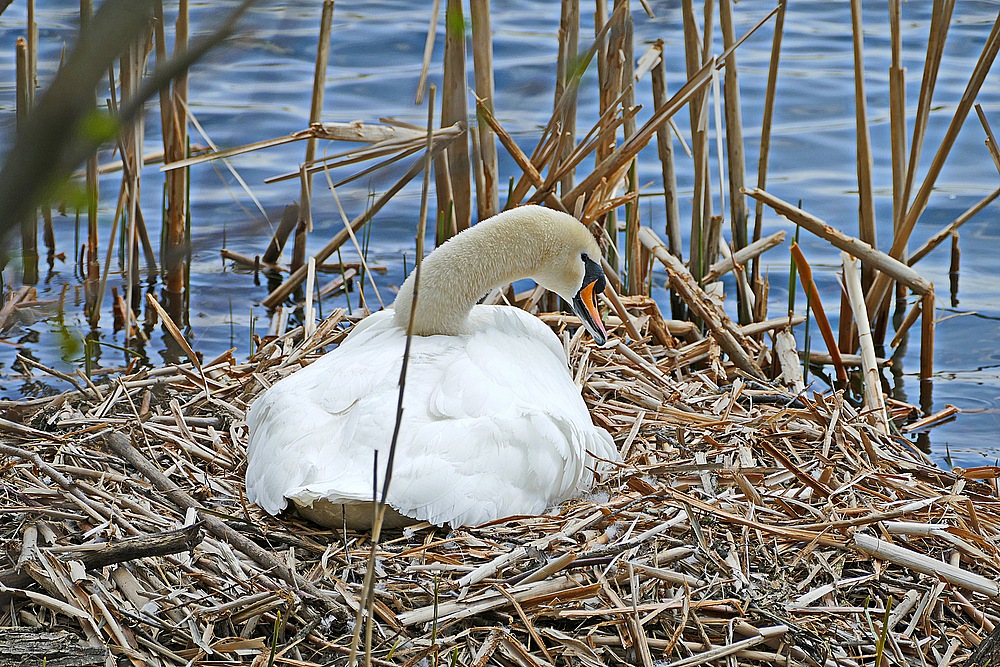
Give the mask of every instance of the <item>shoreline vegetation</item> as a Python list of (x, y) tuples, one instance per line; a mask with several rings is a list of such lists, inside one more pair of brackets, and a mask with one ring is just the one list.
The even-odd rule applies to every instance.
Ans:
[[(495, 109), (489, 0), (434, 0), (419, 90), (429, 108), (426, 127), (390, 121), (321, 122), (335, 3), (322, 3), (309, 127), (245, 146), (193, 151), (188, 136), (187, 67), (233, 30), (243, 3), (206, 38), (188, 44), (187, 0), (180, 0), (169, 56), (162, 1), (147, 0), (122, 44), (84, 44), (68, 55), (64, 70), (92, 75), (58, 78), (34, 103), (38, 33), (30, 0), (26, 39), (18, 45), (19, 137), (3, 160), (0, 199), (9, 239), (20, 240), (24, 285), (6, 291), (0, 324), (32, 302), (39, 260), (37, 220), (51, 261), (55, 242), (45, 230), (63, 181), (80, 174), (77, 207), (86, 228), (79, 257), (91, 325), (97, 326), (108, 283), (131, 348), (159, 326), (183, 360), (155, 368), (132, 364), (120, 374), (57, 371), (25, 357), (24, 364), (74, 386), (57, 396), (0, 402), (0, 540), (0, 625), (19, 628), (0, 641), (3, 654), (63, 655), (68, 666), (127, 660), (135, 664), (615, 665), (779, 664), (816, 666), (989, 664), (1000, 614), (1000, 468), (940, 469), (907, 437), (955, 416), (952, 406), (932, 414), (935, 286), (919, 274), (919, 260), (948, 240), (958, 275), (957, 230), (1000, 194), (995, 190), (916, 250), (908, 243), (962, 126), (978, 121), (998, 170), (1000, 153), (977, 95), (1000, 48), (1000, 13), (937, 147), (923, 145), (954, 1), (936, 0), (915, 116), (907, 117), (899, 0), (887, 3), (893, 40), (889, 84), (893, 203), (891, 248), (877, 249), (860, 0), (852, 0), (859, 228), (843, 231), (767, 191), (767, 167), (786, 4), (760, 10), (744, 34), (736, 34), (732, 0), (681, 1), (687, 83), (668, 91), (662, 43), (634, 44), (634, 22), (653, 11), (642, 1), (597, 2), (595, 35), (582, 35), (579, 1), (562, 0), (552, 115), (530, 152), (512, 138)], [(398, 533), (322, 531), (291, 514), (276, 519), (245, 503), (245, 410), (259, 392), (341, 341), (361, 315), (338, 308), (321, 320), (316, 300), (368, 282), (381, 303), (362, 244), (378, 212), (417, 177), (424, 179), (419, 229), (429, 224), (437, 244), (504, 207), (536, 202), (574, 214), (600, 238), (609, 285), (602, 302), (614, 344), (599, 349), (543, 289), (497, 289), (483, 299), (536, 312), (559, 336), (595, 422), (611, 432), (624, 462), (596, 491), (540, 517), (517, 517), (459, 531), (424, 524)], [(190, 287), (189, 167), (291, 142), (303, 142), (303, 164), (276, 178), (300, 181), (300, 200), (286, 209), (272, 239), (253, 257), (222, 248), (224, 260), (280, 280), (263, 302), (272, 317), (246, 362), (229, 352), (206, 361), (184, 336)], [(390, 166), (403, 173), (317, 250), (307, 251), (314, 187), (335, 188)], [(782, 232), (764, 235), (763, 216), (771, 211), (841, 251), (843, 292), (821, 295), (802, 249)], [(158, 250), (139, 202), (145, 163), (142, 116), (159, 110), (165, 198)], [(880, 372), (910, 335), (919, 338), (922, 409), (893, 399)], [(111, 141), (119, 147), (121, 185), (111, 239), (97, 238), (97, 145)], [(771, 35), (767, 90), (762, 100), (740, 100), (739, 46)], [(790, 242), (791, 281), (787, 313), (767, 314), (769, 284), (759, 258)], [(637, 156), (656, 151), (666, 219), (642, 218)], [(741, 104), (764, 107), (759, 163), (747, 173)], [(680, 219), (674, 150), (690, 153), (695, 191), (690, 219)], [(576, 107), (584, 72), (596, 70), (600, 106), (593, 120)], [(117, 0), (107, 0), (93, 17), (83, 2), (82, 30), (106, 28)], [(112, 113), (96, 115), (93, 90), (111, 70)], [(52, 115), (72, 85), (87, 87), (69, 117)], [(650, 298), (654, 267), (667, 275), (670, 303)], [(650, 86), (655, 108), (640, 110), (634, 102), (638, 86)], [(440, 110), (426, 74), (443, 66)], [(362, 257), (355, 265), (338, 261), (338, 250), (351, 242)], [(445, 43), (443, 64), (431, 61), (441, 20)], [(317, 158), (319, 140), (353, 146)], [(809, 372), (829, 379), (827, 391), (806, 389)], [(518, 166), (516, 173), (500, 173), (501, 150)], [(142, 289), (142, 273), (159, 278), (161, 290)], [(793, 329), (805, 325), (805, 349), (799, 349)], [(808, 299), (795, 308), (796, 280)], [(123, 271), (110, 268), (119, 246)], [(335, 182), (332, 172), (359, 170)], [(44, 144), (46, 159), (28, 160)]]

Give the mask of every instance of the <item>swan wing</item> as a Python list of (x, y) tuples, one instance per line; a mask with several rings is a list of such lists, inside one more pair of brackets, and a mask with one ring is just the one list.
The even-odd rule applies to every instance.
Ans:
[(588, 411), (568, 371), (562, 346), (552, 331), (537, 318), (516, 308), (480, 306), (472, 310), (471, 330), (462, 347), (425, 364), (419, 355), (412, 357), (403, 424), (407, 447), (398, 451), (388, 501), (402, 513), (435, 523), (448, 522), (455, 526), (472, 525), (514, 514), (535, 514), (590, 487), (597, 464), (591, 453), (603, 459), (617, 459), (617, 452), (608, 432), (594, 427)]

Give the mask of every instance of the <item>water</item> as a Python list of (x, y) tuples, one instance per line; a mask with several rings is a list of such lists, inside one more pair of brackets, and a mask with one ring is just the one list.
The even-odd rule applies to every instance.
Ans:
[[(768, 189), (853, 235), (857, 232), (853, 68), (848, 3), (792, 2), (787, 13), (773, 129)], [(222, 163), (204, 164), (191, 169), (192, 245), (189, 339), (208, 359), (232, 347), (241, 359), (248, 354), (252, 319), (258, 334), (267, 324), (260, 302), (269, 290), (220, 260), (222, 246), (252, 256), (262, 252), (283, 206), (299, 198), (296, 180), (264, 185), (265, 178), (297, 169), (305, 144), (295, 143), (233, 158), (231, 162), (263, 206), (266, 219)], [(1000, 397), (1000, 301), (992, 281), (1000, 270), (998, 206), (995, 202), (961, 229), (962, 268), (958, 308), (947, 307), (948, 251), (944, 245), (917, 266), (937, 287), (939, 303), (933, 410), (951, 402), (964, 410), (959, 419), (932, 431), (923, 443), (945, 464), (978, 465), (997, 459)], [(190, 109), (214, 143), (227, 148), (306, 128), (321, 3), (290, 1), (250, 11), (239, 34), (196, 66), (190, 78)], [(376, 122), (385, 116), (422, 126), (427, 111), (413, 103), (430, 13), (426, 2), (397, 0), (337, 4), (323, 120)], [(498, 118), (528, 152), (553, 106), (559, 3), (522, 0), (495, 4), (493, 19)], [(56, 217), (57, 249), (67, 254), (38, 285), (39, 300), (53, 301), (69, 286), (63, 318), (53, 318), (54, 305), (33, 307), (0, 340), (0, 395), (11, 398), (40, 391), (39, 382), (26, 380), (13, 366), (17, 348), (64, 372), (80, 367), (87, 325), (82, 315), (82, 288), (73, 268), (74, 220)], [(915, 247), (997, 186), (997, 173), (984, 146), (982, 130), (973, 113), (966, 122), (910, 244)], [(889, 27), (884, 2), (864, 2), (866, 82), (875, 167), (875, 203), (882, 247), (888, 247), (891, 197), (888, 108)], [(926, 167), (948, 123), (998, 11), (995, 2), (960, 0), (954, 11), (921, 163)], [(369, 239), (368, 261), (388, 267), (375, 281), (386, 303), (412, 263), (420, 184), (414, 182), (378, 214)], [(748, 180), (754, 182), (771, 36), (769, 24), (738, 49)], [(638, 9), (634, 12), (637, 56), (657, 38), (664, 39), (670, 90), (684, 83), (679, 2), (651, 2), (655, 19)], [(39, 78), (44, 86), (52, 78), (63, 48), (75, 39), (77, 2), (40, 2), (37, 13), (40, 32)], [(13, 46), (25, 23), (24, 3), (15, 3), (0, 16), (0, 145), (8, 144), (13, 128), (14, 89)], [(932, 3), (922, 2), (903, 6), (903, 38), (909, 117), (914, 115)], [(836, 310), (838, 254), (805, 232), (800, 240), (831, 314)], [(647, 186), (641, 207), (642, 219), (662, 231), (664, 215), (655, 150), (640, 156), (640, 182)], [(383, 192), (403, 171), (397, 167), (337, 189), (349, 216), (358, 215), (372, 192)], [(311, 250), (320, 247), (342, 224), (332, 197), (317, 177)], [(771, 313), (785, 311), (789, 254), (774, 249), (763, 260), (771, 281)], [(917, 402), (919, 341), (911, 339), (897, 386), (898, 397)], [(162, 174), (152, 165), (143, 172), (143, 208), (154, 231), (161, 204)], [(194, 36), (208, 31), (230, 2), (194, 2), (191, 9)], [(596, 118), (596, 75), (589, 71), (580, 90), (580, 127), (584, 132)], [(736, 32), (741, 35), (771, 9), (767, 2), (746, 1), (736, 7)], [(989, 76), (978, 99), (994, 126), (1000, 129), (1000, 84)], [(691, 164), (676, 145), (682, 220), (690, 214)], [(101, 189), (102, 248), (119, 186), (118, 176), (107, 176)], [(153, 364), (173, 357), (158, 329), (145, 347)], [(443, 21), (438, 30), (430, 80), (438, 82), (443, 46)], [(146, 126), (147, 151), (161, 150), (155, 111)], [(637, 89), (641, 124), (652, 110), (647, 80)], [(110, 331), (110, 311), (102, 316), (101, 341), (121, 346), (123, 337)], [(590, 4), (584, 3), (581, 50), (593, 34)], [(122, 365), (122, 354), (108, 345), (99, 360), (104, 367)], [(764, 234), (793, 226), (766, 214)], [(519, 171), (501, 149), (502, 178)], [(654, 296), (666, 302), (662, 273), (656, 273)], [(3, 275), (8, 285), (17, 283), (17, 273), (12, 266)], [(344, 247), (343, 261), (357, 261), (355, 250)], [(323, 308), (347, 305), (342, 298), (324, 303)], [(688, 122), (686, 109), (675, 117), (682, 128)], [(192, 129), (193, 143), (208, 143)], [(715, 52), (722, 50), (716, 27)], [(342, 146), (319, 147), (332, 153)], [(102, 163), (117, 159), (102, 153)]]

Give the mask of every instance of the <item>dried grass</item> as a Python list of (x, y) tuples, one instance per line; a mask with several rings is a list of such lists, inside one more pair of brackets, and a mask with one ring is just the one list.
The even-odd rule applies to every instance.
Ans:
[[(460, 531), (425, 525), (383, 537), (375, 562), (373, 664), (639, 664), (697, 665), (729, 660), (729, 664), (872, 665), (877, 650), (892, 664), (946, 664), (962, 659), (1000, 617), (1000, 504), (997, 497), (998, 468), (942, 471), (900, 436), (881, 434), (843, 395), (793, 395), (778, 387), (741, 379), (711, 338), (629, 347), (595, 348), (567, 316), (547, 317), (565, 344), (595, 421), (612, 431), (626, 461), (594, 492), (540, 517), (518, 517)], [(248, 363), (226, 356), (206, 363), (147, 370), (29, 405), (5, 404), (12, 424), (3, 437), (0, 531), (7, 555), (0, 573), (3, 624), (71, 629), (137, 664), (228, 664), (273, 656), (277, 664), (322, 664), (345, 659), (369, 549), (368, 535), (320, 530), (291, 514), (276, 519), (247, 504), (243, 494), (247, 407), (257, 393), (342, 340), (351, 323), (338, 311), (304, 342), (300, 328), (268, 341)], [(669, 328), (640, 296), (625, 301), (642, 335)], [(896, 425), (916, 415), (916, 408), (892, 402), (889, 416)], [(185, 541), (172, 531), (201, 522), (209, 533)], [(123, 443), (133, 451), (128, 465), (107, 450)], [(137, 537), (162, 551), (127, 550)], [(117, 548), (120, 563), (91, 555)]]

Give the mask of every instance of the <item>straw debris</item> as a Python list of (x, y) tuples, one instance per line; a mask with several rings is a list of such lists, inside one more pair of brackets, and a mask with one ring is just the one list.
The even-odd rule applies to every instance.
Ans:
[[(646, 343), (596, 348), (565, 315), (545, 315), (564, 343), (596, 422), (612, 432), (625, 460), (594, 492), (537, 517), (517, 517), (459, 531), (425, 524), (382, 537), (375, 560), (372, 664), (618, 664), (871, 665), (877, 652), (891, 664), (958, 664), (1000, 620), (1000, 546), (996, 467), (943, 471), (902, 437), (887, 433), (841, 394), (790, 393), (778, 385), (746, 378), (722, 354), (714, 338), (674, 339), (658, 311), (632, 296), (622, 303)], [(301, 327), (268, 341), (244, 364), (229, 355), (205, 363), (144, 370), (39, 402), (6, 405), (9, 422), (0, 444), (3, 561), (0, 566), (1, 625), (66, 630), (135, 664), (225, 664), (263, 660), (300, 665), (342, 663), (349, 647), (370, 545), (366, 534), (320, 530), (291, 513), (277, 519), (246, 503), (243, 493), (247, 407), (259, 392), (340, 342), (353, 324), (339, 311), (304, 341)], [(911, 405), (888, 403), (892, 431), (918, 413)], [(627, 333), (619, 318), (613, 336)]]

